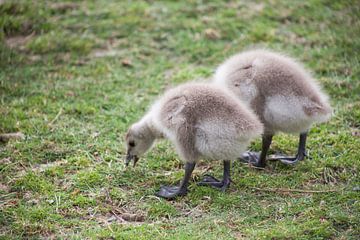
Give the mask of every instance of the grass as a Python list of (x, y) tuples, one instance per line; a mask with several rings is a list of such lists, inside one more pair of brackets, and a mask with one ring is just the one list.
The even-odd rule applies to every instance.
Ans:
[[(13, 140), (0, 145), (0, 239), (39, 238), (92, 239), (202, 239), (360, 239), (359, 169), (360, 125), (360, 63), (358, 53), (360, 49), (360, 11), (358, 1), (247, 1), (121, 1), (5, 1), (0, 4), (0, 133), (21, 132), (27, 137), (23, 140)], [(195, 182), (206, 172), (221, 176), (221, 164), (216, 162), (202, 162), (195, 171), (189, 194), (172, 202), (159, 199), (153, 196), (162, 184), (175, 184), (183, 177), (182, 165), (171, 144), (162, 140), (141, 160), (136, 168), (125, 169), (123, 161), (124, 151), (124, 134), (130, 124), (142, 116), (151, 102), (168, 87), (194, 79), (211, 76), (216, 66), (228, 56), (251, 47), (265, 47), (286, 52), (304, 62), (330, 95), (335, 114), (329, 123), (314, 126), (310, 133), (308, 145), (312, 159), (308, 159), (293, 167), (284, 166), (279, 163), (270, 163), (265, 171), (258, 171), (236, 162), (232, 169), (232, 184), (228, 192), (222, 193), (212, 189), (196, 186)], [(281, 134), (275, 137), (271, 152), (282, 151), (291, 155), (296, 149), (297, 137)], [(321, 193), (283, 192), (278, 189), (325, 190)], [(260, 140), (251, 145), (251, 149), (260, 150)]]

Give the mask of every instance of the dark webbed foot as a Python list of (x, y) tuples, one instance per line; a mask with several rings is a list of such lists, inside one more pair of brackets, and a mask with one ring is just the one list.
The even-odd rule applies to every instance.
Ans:
[(257, 153), (248, 151), (243, 154), (240, 159), (244, 162), (248, 163), (257, 168), (261, 169), (265, 168), (266, 164), (266, 155), (271, 144), (273, 135), (269, 134), (264, 134), (262, 138), (262, 149), (261, 153)]
[(260, 161), (260, 153), (247, 151), (248, 152), (243, 153), (241, 157), (240, 156), (240, 161), (246, 163), (250, 164), (255, 167), (258, 168), (265, 168), (265, 163), (264, 161)]
[(198, 185), (203, 186), (211, 186), (218, 189), (221, 189), (221, 191), (225, 192), (225, 190), (229, 187), (230, 183), (230, 161), (223, 161), (224, 167), (223, 180), (221, 181), (209, 175), (205, 175), (204, 179), (200, 182), (199, 181)]
[[(298, 154), (294, 157), (282, 155), (280, 154), (276, 155), (272, 155), (272, 156), (266, 159), (266, 160), (271, 161), (279, 161), (287, 165), (293, 165), (302, 160), (307, 156), (304, 152), (303, 154)], [(255, 152), (246, 152), (241, 156), (240, 160), (241, 162), (248, 163), (257, 168), (265, 168), (265, 164), (262, 163), (265, 163), (260, 161), (260, 154)]]
[(260, 154), (259, 152), (253, 152), (247, 151), (241, 155), (240, 160), (241, 162), (254, 164), (255, 163), (256, 163), (259, 158)]
[(229, 186), (230, 185), (230, 181), (227, 182), (221, 181), (212, 176), (206, 174), (202, 181), (198, 182), (197, 184), (200, 186), (210, 186), (219, 189), (224, 192)]
[(183, 190), (178, 186), (162, 186), (159, 191), (159, 192), (155, 194), (156, 196), (164, 198), (169, 200), (174, 199), (179, 196), (183, 196), (187, 194), (187, 190)]
[(307, 158), (307, 154), (305, 152), (303, 153), (299, 153), (294, 157), (287, 156), (281, 155), (274, 155), (267, 160), (274, 161), (278, 160), (284, 164), (289, 165), (293, 165), (297, 163), (297, 162), (303, 160), (306, 156)]
[(187, 189), (192, 172), (195, 166), (195, 163), (186, 163), (185, 166), (185, 174), (180, 186), (161, 186), (161, 187), (158, 193), (155, 194), (156, 196), (164, 198), (169, 200), (174, 199), (179, 196), (183, 196), (187, 194), (188, 190)]
[(306, 133), (301, 133), (299, 137), (299, 143), (297, 155), (294, 157), (285, 156), (281, 155), (276, 155), (268, 159), (269, 160), (278, 160), (282, 162), (283, 164), (292, 165), (296, 164), (297, 162), (303, 160), (306, 156), (307, 158), (306, 149), (306, 145), (307, 133), (305, 132)]

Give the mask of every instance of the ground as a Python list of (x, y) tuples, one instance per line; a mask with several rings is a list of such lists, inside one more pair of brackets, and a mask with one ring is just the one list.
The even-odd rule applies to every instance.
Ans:
[[(357, 0), (329, 1), (322, 0), (300, 1), (149, 1), (10, 1), (2, 0), (0, 6), (0, 134), (18, 132), (24, 134), (0, 144), (0, 239), (38, 238), (95, 239), (360, 239), (360, 180), (359, 176), (360, 120), (360, 4)], [(201, 162), (194, 172), (189, 194), (173, 201), (162, 200), (153, 195), (161, 185), (178, 183), (183, 175), (182, 164), (169, 141), (161, 141), (140, 160), (136, 168), (124, 168), (124, 136), (128, 127), (143, 115), (151, 102), (167, 88), (186, 81), (211, 76), (217, 65), (233, 53), (255, 47), (264, 47), (284, 52), (301, 60), (319, 81), (331, 98), (334, 114), (329, 122), (316, 125), (311, 129), (308, 142), (310, 157), (295, 166), (285, 166), (273, 161), (265, 170), (260, 171), (235, 161), (232, 170), (232, 184), (226, 194), (210, 188), (196, 186), (196, 182), (207, 172), (221, 177), (222, 167), (220, 162)], [(279, 134), (275, 138), (270, 151), (291, 154), (296, 150), (297, 136)], [(250, 145), (253, 150), (260, 150), (260, 139)]]

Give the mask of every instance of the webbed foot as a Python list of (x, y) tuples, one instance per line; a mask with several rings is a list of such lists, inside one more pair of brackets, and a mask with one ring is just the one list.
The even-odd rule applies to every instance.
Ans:
[(258, 168), (265, 168), (265, 163), (264, 161), (260, 161), (260, 153), (256, 152), (245, 151), (247, 152), (243, 153), (240, 159), (241, 162), (250, 164), (255, 167)]
[(187, 190), (184, 190), (182, 189), (178, 186), (162, 186), (159, 191), (155, 194), (156, 196), (170, 200), (174, 199), (179, 196), (184, 196), (187, 194)]
[(294, 157), (285, 156), (281, 155), (277, 155), (273, 156), (270, 158), (267, 159), (270, 160), (278, 160), (287, 165), (293, 165), (307, 157), (306, 150), (306, 146), (307, 132), (305, 132), (300, 134), (299, 139), (298, 152), (296, 156)]
[(221, 181), (212, 176), (206, 174), (202, 181), (198, 182), (197, 185), (202, 186), (210, 186), (219, 189), (224, 192), (229, 187), (230, 183), (230, 181)]
[(294, 157), (287, 156), (281, 155), (272, 155), (272, 157), (268, 158), (268, 160), (273, 161), (278, 160), (284, 164), (289, 165), (293, 165), (297, 163), (297, 162), (302, 160), (307, 156), (306, 152), (301, 152), (303, 153), (299, 153)]

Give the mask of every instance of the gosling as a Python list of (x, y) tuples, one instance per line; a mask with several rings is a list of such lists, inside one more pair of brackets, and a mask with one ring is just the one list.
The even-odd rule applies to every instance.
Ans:
[(231, 93), (224, 89), (209, 84), (197, 83), (188, 83), (169, 90), (151, 107), (149, 112), (139, 121), (130, 127), (125, 137), (127, 148), (126, 165), (133, 160), (135, 165), (141, 155), (150, 149), (155, 139), (164, 137), (168, 139), (175, 145), (177, 153), (185, 163), (185, 175), (179, 186), (162, 186), (156, 195), (166, 199), (171, 199), (187, 194), (189, 181), (194, 168), (200, 158), (215, 160), (223, 160), (224, 171), (222, 182), (210, 176), (206, 177), (199, 185), (213, 186), (224, 191), (230, 185), (230, 160), (235, 159), (244, 152), (252, 139), (261, 135), (263, 128), (262, 124), (254, 113), (246, 107)]
[(328, 101), (328, 97), (321, 89), (319, 85), (313, 77), (305, 70), (303, 66), (291, 58), (268, 50), (252, 50), (235, 55), (231, 57), (218, 67), (214, 76), (214, 82), (225, 87), (231, 91), (254, 111), (264, 125), (264, 132), (262, 138), (262, 150), (260, 154), (248, 152), (244, 154), (242, 158), (256, 166), (262, 168), (266, 167), (266, 156), (274, 134), (278, 132), (293, 133), (300, 134), (299, 140), (298, 151), (295, 157), (279, 155), (270, 160), (279, 160), (286, 164), (294, 164), (306, 156), (306, 140), (308, 131), (312, 124), (316, 122), (325, 122), (331, 117), (332, 109)]

